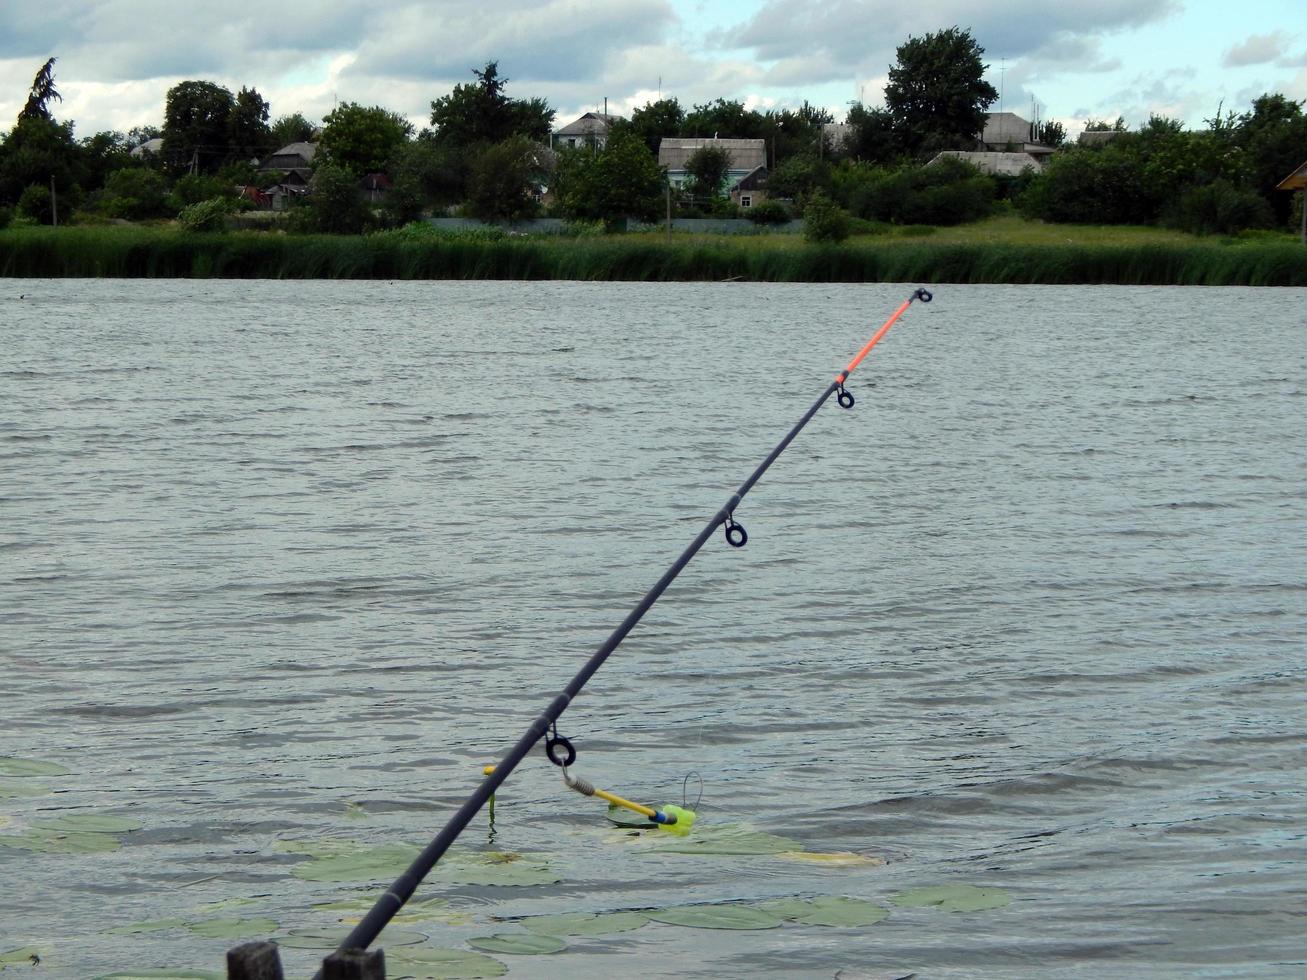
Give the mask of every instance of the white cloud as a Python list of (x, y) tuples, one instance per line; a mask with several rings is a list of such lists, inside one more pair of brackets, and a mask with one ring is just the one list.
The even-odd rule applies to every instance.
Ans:
[(1222, 64), (1226, 67), (1240, 67), (1270, 63), (1282, 57), (1287, 43), (1287, 37), (1283, 31), (1277, 31), (1266, 34), (1253, 35), (1228, 49), (1223, 57)]

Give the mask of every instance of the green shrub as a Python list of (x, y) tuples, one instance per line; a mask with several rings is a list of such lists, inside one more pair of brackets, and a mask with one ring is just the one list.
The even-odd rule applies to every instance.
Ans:
[(99, 207), (103, 214), (113, 217), (135, 220), (163, 217), (169, 213), (168, 192), (165, 179), (159, 172), (141, 167), (129, 167), (112, 172), (106, 180)]
[(748, 209), (743, 210), (744, 217), (757, 225), (778, 225), (787, 223), (790, 219), (790, 212), (781, 202), (771, 199), (767, 199)]
[[(42, 184), (33, 184), (24, 189), (18, 200), (16, 209), (19, 216), (37, 224), (52, 224), (53, 220), (50, 188)], [(62, 206), (59, 211), (64, 212)]]
[(232, 186), (215, 177), (198, 174), (187, 174), (176, 181), (172, 193), (176, 210), (205, 201), (220, 197), (234, 197)]
[(202, 201), (184, 208), (178, 216), (178, 222), (186, 231), (201, 232), (225, 231), (227, 217), (234, 209), (232, 199), (218, 197)]
[(1169, 227), (1199, 235), (1232, 235), (1246, 229), (1269, 228), (1273, 222), (1273, 215), (1268, 203), (1254, 191), (1236, 187), (1224, 180), (1217, 180), (1208, 184), (1192, 187), (1183, 192), (1163, 213), (1162, 223)]
[(828, 243), (841, 242), (848, 238), (851, 230), (848, 215), (831, 200), (821, 194), (815, 194), (807, 199), (804, 211), (804, 238), (811, 243)]

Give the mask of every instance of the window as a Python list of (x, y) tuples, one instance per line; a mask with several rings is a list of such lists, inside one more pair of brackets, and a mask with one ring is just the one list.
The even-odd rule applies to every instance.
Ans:
[(750, 195), (741, 195), (740, 202), (740, 208), (751, 208), (752, 200)]

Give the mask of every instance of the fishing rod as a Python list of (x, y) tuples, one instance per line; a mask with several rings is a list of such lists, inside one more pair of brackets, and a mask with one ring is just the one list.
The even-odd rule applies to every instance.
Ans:
[[(485, 778), (439, 833), (383, 895), (340, 944), (337, 950), (366, 949), (413, 894), (419, 884), (510, 774), (542, 738), (546, 738), (546, 754), (555, 765), (562, 767), (566, 778), (567, 767), (575, 761), (576, 753), (571, 743), (557, 732), (556, 722), (580, 691), (718, 528), (724, 525), (726, 541), (735, 548), (744, 547), (749, 537), (743, 526), (733, 518), (736, 507), (833, 393), (842, 408), (851, 409), (856, 399), (844, 386), (846, 380), (914, 301), (930, 302), (933, 294), (921, 287), (904, 301), (827, 387), (809, 409), (731, 497), (563, 689), (495, 766), (485, 768)], [(582, 783), (594, 795), (614, 798)]]

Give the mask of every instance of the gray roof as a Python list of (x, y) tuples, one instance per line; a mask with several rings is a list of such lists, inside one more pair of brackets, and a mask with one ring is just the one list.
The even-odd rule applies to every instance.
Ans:
[(556, 131), (555, 135), (562, 136), (579, 136), (606, 135), (614, 122), (621, 120), (620, 116), (595, 112), (587, 112), (577, 119)]
[(987, 144), (1024, 143), (1032, 141), (1031, 123), (1013, 112), (1000, 112), (998, 113), (988, 113), (984, 129), (981, 135), (981, 141)]
[(287, 145), (270, 155), (261, 162), (259, 169), (266, 170), (288, 170), (305, 167), (311, 164), (316, 153), (316, 144), (308, 142), (296, 142)]
[(729, 170), (748, 172), (766, 164), (766, 149), (764, 139), (723, 139), (694, 137), (690, 138), (664, 137), (659, 144), (658, 164), (672, 171), (683, 171), (690, 156), (699, 149), (710, 146), (726, 151), (730, 160)]
[(983, 173), (1007, 176), (1017, 176), (1027, 169), (1039, 171), (1043, 168), (1043, 161), (1040, 157), (1024, 152), (960, 151), (941, 151), (928, 162), (927, 167), (944, 157), (955, 157), (976, 166)]
[(139, 158), (148, 155), (157, 155), (162, 152), (163, 138), (154, 138), (144, 142), (130, 150), (131, 157)]

